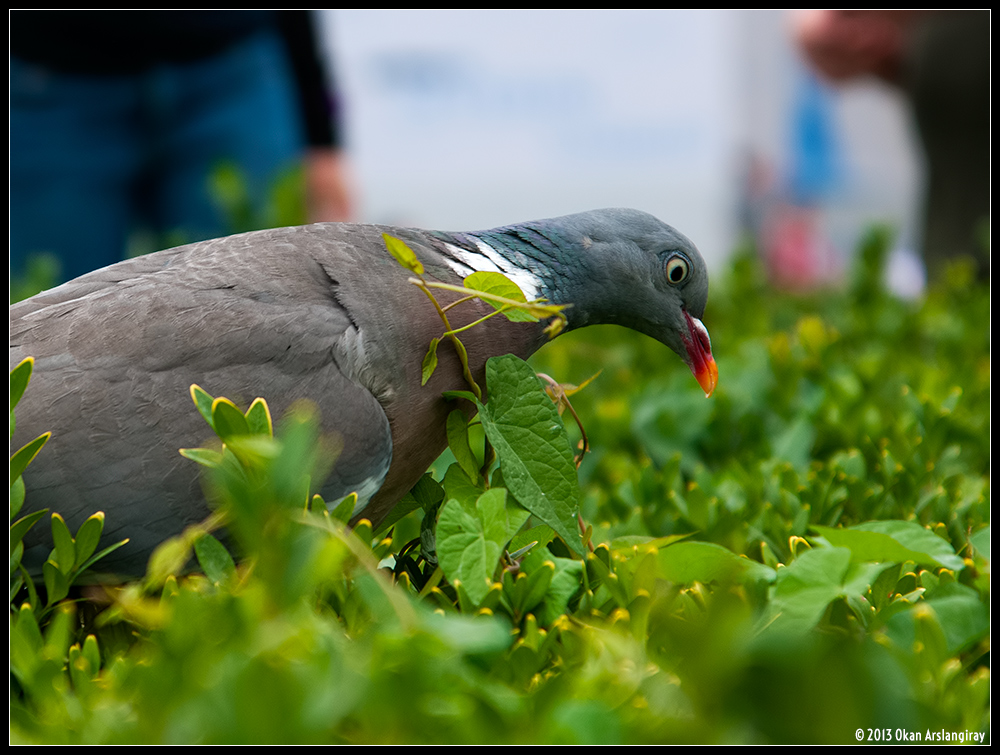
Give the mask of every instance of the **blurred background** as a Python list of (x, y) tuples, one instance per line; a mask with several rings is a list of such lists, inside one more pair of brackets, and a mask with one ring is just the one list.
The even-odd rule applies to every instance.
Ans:
[[(786, 10), (355, 10), (315, 11), (312, 20), (338, 157), (336, 181), (344, 195), (335, 211), (313, 211), (308, 219), (346, 219), (454, 230), (471, 230), (607, 206), (633, 206), (656, 215), (691, 237), (715, 269), (747, 238), (755, 242), (777, 283), (802, 288), (839, 279), (862, 231), (872, 223), (888, 223), (896, 232), (888, 276), (896, 292), (913, 295), (924, 286), (922, 206), (928, 172), (914, 117), (913, 88), (906, 83), (911, 17), (892, 17), (888, 46), (901, 61), (894, 69), (861, 64), (845, 74), (806, 60), (808, 30), (823, 22)], [(175, 233), (169, 240), (177, 242), (283, 221), (257, 216), (217, 233)], [(977, 19), (986, 57), (971, 61), (988, 87), (988, 14)], [(988, 135), (977, 190), (988, 212)], [(867, 27), (847, 30), (850, 44), (866, 42)], [(988, 89), (982, 100), (982, 135), (988, 134)], [(17, 197), (24, 182), (12, 167), (11, 193)], [(12, 47), (16, 54), (20, 27), (12, 13)], [(12, 130), (12, 157), (21, 151), (16, 123)], [(216, 180), (215, 194), (227, 192), (225, 181)], [(15, 225), (23, 214), (12, 208)]]
[(817, 275), (835, 274), (865, 223), (887, 220), (901, 230), (900, 248), (910, 250), (921, 170), (901, 94), (873, 79), (837, 90), (816, 80), (795, 48), (789, 14), (781, 10), (402, 11), (354, 10), (325, 13), (326, 38), (344, 96), (347, 140), (358, 179), (361, 215), (365, 220), (460, 229), (486, 227), (605, 206), (632, 206), (653, 213), (691, 237), (713, 265), (727, 257), (747, 227), (761, 231), (783, 207), (808, 198), (817, 212), (805, 252), (816, 255)]

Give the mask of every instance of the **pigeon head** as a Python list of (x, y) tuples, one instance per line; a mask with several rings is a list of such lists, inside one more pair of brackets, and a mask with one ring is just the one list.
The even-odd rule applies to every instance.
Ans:
[(596, 324), (618, 324), (641, 332), (667, 345), (684, 360), (708, 396), (715, 388), (719, 374), (711, 350), (709, 335), (701, 320), (707, 302), (708, 278), (705, 262), (692, 242), (678, 231), (647, 213), (628, 209), (605, 209), (463, 235), (479, 253), (500, 252), (510, 265), (498, 267), (523, 286), (528, 296), (538, 295), (557, 303), (574, 305), (566, 311), (570, 329)]

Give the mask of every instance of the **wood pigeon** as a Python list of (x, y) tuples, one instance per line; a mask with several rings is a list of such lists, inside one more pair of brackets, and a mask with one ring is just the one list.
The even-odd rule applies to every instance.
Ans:
[[(189, 387), (195, 382), (214, 396), (225, 396), (246, 407), (257, 395), (266, 399), (276, 419), (298, 398), (317, 404), (324, 432), (339, 434), (344, 447), (321, 494), (331, 503), (356, 490), (364, 516), (377, 525), (446, 447), (446, 418), (452, 407), (441, 392), (466, 388), (453, 348), (439, 347), (440, 365), (426, 386), (421, 386), (421, 364), (431, 339), (442, 335), (443, 324), (423, 292), (407, 281), (410, 275), (387, 251), (383, 232), (406, 242), (424, 265), (426, 278), (459, 285), (474, 271), (499, 271), (517, 283), (527, 296), (567, 305), (568, 330), (592, 324), (619, 324), (642, 332), (669, 346), (688, 364), (707, 395), (714, 390), (718, 374), (702, 318), (709, 288), (705, 262), (689, 239), (649, 214), (629, 209), (607, 209), (466, 234), (370, 225), (326, 223), (253, 232), (196, 243), (125, 261), (86, 275), (10, 307), (10, 366), (31, 355), (35, 360), (32, 381), (18, 407), (14, 449), (50, 429), (53, 437), (25, 471), (26, 510), (60, 511), (73, 531), (96, 510), (106, 512), (105, 543), (131, 538), (101, 566), (125, 574), (141, 574), (154, 547), (209, 513), (198, 480), (200, 468), (177, 451), (203, 444), (212, 433), (191, 402)], [(462, 334), (473, 375), (482, 385), (486, 359), (509, 352), (526, 359), (545, 342), (544, 323), (519, 323), (496, 317)], [(38, 568), (52, 547), (46, 527), (36, 526), (26, 541), (25, 566)], [(492, 312), (482, 301), (468, 301), (448, 312), (453, 328)]]

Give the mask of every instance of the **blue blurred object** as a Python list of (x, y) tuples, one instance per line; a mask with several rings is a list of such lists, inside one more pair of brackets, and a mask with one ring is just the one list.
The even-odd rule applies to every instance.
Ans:
[(789, 190), (791, 202), (800, 206), (810, 206), (829, 196), (839, 187), (844, 175), (842, 152), (835, 133), (833, 105), (829, 91), (812, 73), (804, 72), (798, 85), (791, 115), (792, 121), (792, 152), (790, 165)]

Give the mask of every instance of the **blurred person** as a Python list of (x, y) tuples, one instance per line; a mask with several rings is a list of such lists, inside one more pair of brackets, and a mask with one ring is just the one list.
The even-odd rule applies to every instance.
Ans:
[(823, 75), (838, 83), (869, 74), (901, 87), (911, 104), (914, 120), (926, 160), (926, 183), (921, 247), (929, 279), (933, 280), (947, 262), (963, 255), (977, 259), (980, 277), (989, 277), (990, 11), (856, 10), (800, 10), (794, 17), (794, 38), (812, 65)]
[(352, 213), (339, 132), (310, 11), (14, 11), (10, 12), (11, 80), (10, 157), (11, 268), (14, 275), (22, 273), (30, 254), (56, 254), (65, 280), (123, 259), (132, 233), (140, 229), (184, 243), (234, 232), (230, 220), (211, 194), (208, 179), (223, 164), (235, 166), (247, 182), (247, 191), (259, 213), (276, 178), (302, 165), (310, 220), (348, 220)]
[(828, 88), (809, 71), (801, 71), (793, 91), (788, 112), (788, 129), (785, 144), (787, 164), (780, 173), (770, 169), (765, 161), (758, 161), (754, 175), (748, 176), (746, 200), (756, 205), (757, 213), (751, 228), (760, 243), (770, 279), (781, 288), (805, 290), (836, 280), (840, 274), (840, 256), (828, 237), (825, 227), (825, 208), (836, 199), (844, 184), (845, 160), (835, 127), (833, 105)]

